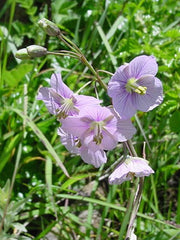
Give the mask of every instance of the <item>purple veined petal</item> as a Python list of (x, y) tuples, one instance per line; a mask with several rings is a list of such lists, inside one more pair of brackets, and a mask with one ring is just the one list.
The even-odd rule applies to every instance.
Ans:
[(70, 134), (68, 134), (64, 131), (63, 130), (62, 128), (58, 128), (58, 131), (57, 132), (60, 137), (61, 141), (61, 142), (66, 148), (70, 153), (79, 155), (80, 151), (80, 149), (78, 146), (77, 148), (78, 138)]
[(108, 85), (108, 87), (110, 83), (119, 82), (120, 86), (120, 87), (127, 83), (127, 81), (129, 78), (129, 64), (125, 64), (125, 65), (120, 66), (111, 78)]
[(114, 171), (109, 177), (109, 183), (112, 184), (120, 184), (125, 181), (131, 180), (134, 177), (132, 176), (141, 177), (148, 176), (153, 173), (154, 173), (153, 169), (148, 165), (148, 161), (142, 158), (136, 157), (127, 157), (127, 158), (124, 162), (120, 163)]
[[(111, 97), (115, 96), (113, 95), (118, 95), (121, 90), (120, 91), (121, 87), (119, 82), (114, 82), (116, 81), (112, 82), (109, 82), (108, 86), (108, 90), (106, 91), (108, 91), (108, 95)], [(125, 88), (125, 83), (124, 85), (124, 90)]]
[(98, 99), (97, 99), (94, 97), (84, 95), (80, 95), (74, 94), (74, 97), (77, 101), (75, 105), (75, 106), (79, 108), (86, 107), (90, 105), (90, 106), (95, 105), (95, 106), (100, 104), (101, 102), (102, 104), (102, 101)]
[(89, 105), (82, 109), (81, 110), (79, 114), (79, 117), (82, 117), (82, 119), (88, 119), (90, 120), (89, 123), (90, 124), (90, 121), (101, 121), (105, 120), (107, 117), (112, 116), (112, 115), (111, 111), (106, 107), (103, 107), (99, 105), (95, 106), (97, 105)]
[(55, 115), (57, 114), (56, 110), (59, 108), (58, 104), (54, 101), (50, 94), (49, 89), (50, 88), (42, 87), (39, 90), (39, 92), (37, 96), (37, 100), (43, 100), (48, 110), (51, 114)]
[(103, 164), (106, 163), (107, 159), (106, 154), (103, 150), (100, 150), (94, 151), (84, 146), (82, 146), (81, 149), (81, 154), (80, 152), (81, 157), (85, 163), (91, 164), (95, 166), (94, 167), (98, 168), (99, 167)]
[(135, 58), (129, 63), (129, 73), (130, 77), (133, 77), (137, 79), (143, 76), (144, 75), (150, 74), (155, 76), (158, 70), (158, 65), (157, 65), (155, 57), (151, 56), (142, 55)]
[(57, 73), (53, 74), (52, 75), (50, 81), (51, 87), (59, 94), (66, 98), (70, 98), (73, 94), (73, 91), (71, 90), (70, 89), (62, 80), (61, 74)]
[(133, 102), (132, 101), (131, 93), (129, 93), (125, 91), (121, 90), (118, 95), (114, 95), (112, 99), (113, 106), (115, 110), (119, 115), (121, 119), (128, 119), (132, 117), (136, 112), (136, 109)]
[(93, 131), (88, 131), (87, 129), (84, 133), (84, 134), (81, 135), (81, 141), (84, 143), (82, 144), (88, 147), (93, 144), (91, 144), (93, 141), (94, 136)]
[(119, 142), (123, 142), (128, 140), (131, 139), (136, 132), (136, 128), (133, 125), (130, 119), (126, 119), (126, 120), (119, 119), (117, 125), (117, 130), (118, 140)]
[(61, 121), (62, 125), (62, 129), (69, 134), (71, 134), (75, 136), (80, 137), (87, 131), (88, 127), (87, 123), (82, 121), (78, 115), (77, 117), (75, 116), (70, 117), (72, 116), (65, 118), (67, 119), (62, 119)]
[(143, 86), (147, 87), (146, 94), (142, 95), (135, 93), (132, 94), (132, 100), (136, 108), (137, 109), (141, 111), (146, 112), (151, 110), (158, 106), (163, 100), (163, 90), (161, 81), (158, 78), (150, 76), (144, 76), (146, 77), (142, 77), (138, 82), (141, 86)]
[(109, 130), (104, 131), (103, 129), (103, 137), (102, 141), (100, 145), (101, 148), (105, 150), (110, 150), (114, 149), (117, 145), (118, 141), (116, 134), (115, 135), (116, 131), (113, 135)]
[(44, 100), (49, 101), (50, 97), (50, 95), (49, 88), (43, 87), (42, 86), (39, 90), (37, 97), (37, 100)]

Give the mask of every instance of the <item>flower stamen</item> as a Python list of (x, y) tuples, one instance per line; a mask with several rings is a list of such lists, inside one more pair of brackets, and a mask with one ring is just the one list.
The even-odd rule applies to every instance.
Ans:
[(147, 87), (143, 86), (141, 86), (138, 84), (137, 83), (138, 80), (134, 78), (130, 78), (127, 82), (126, 86), (124, 87), (126, 87), (126, 91), (131, 93), (134, 92), (135, 92), (141, 95), (145, 95), (146, 93)]

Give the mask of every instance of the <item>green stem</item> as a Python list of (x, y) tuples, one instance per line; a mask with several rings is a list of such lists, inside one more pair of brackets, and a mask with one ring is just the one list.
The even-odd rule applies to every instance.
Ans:
[[(66, 46), (67, 46), (76, 53), (76, 56), (78, 56), (80, 60), (81, 60), (84, 65), (86, 65), (96, 78), (96, 80), (107, 92), (107, 86), (101, 79), (99, 75), (92, 65), (90, 64), (82, 52), (71, 40), (66, 37), (61, 33), (57, 36), (61, 41), (63, 41)], [(57, 53), (54, 55), (58, 55)], [(71, 53), (72, 55), (72, 52)]]

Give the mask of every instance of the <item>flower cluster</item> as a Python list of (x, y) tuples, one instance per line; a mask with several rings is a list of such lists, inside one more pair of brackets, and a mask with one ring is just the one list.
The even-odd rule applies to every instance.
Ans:
[[(102, 102), (94, 97), (76, 94), (63, 82), (60, 74), (53, 74), (50, 81), (51, 88), (41, 87), (37, 99), (43, 100), (50, 113), (57, 116), (58, 121), (60, 121), (61, 127), (57, 130), (62, 143), (70, 153), (80, 155), (84, 162), (99, 167), (107, 161), (106, 151), (114, 149), (119, 142), (124, 142), (132, 138), (136, 131), (130, 119), (136, 112), (136, 110), (149, 111), (159, 105), (162, 101), (162, 85), (160, 80), (155, 77), (158, 68), (154, 57), (142, 55), (136, 58), (129, 63), (119, 67), (110, 80), (108, 86), (108, 94), (112, 99), (113, 107), (107, 107), (101, 106)], [(150, 175), (153, 171), (148, 165), (147, 161), (140, 158), (128, 158), (118, 166), (114, 172), (110, 175), (109, 180), (110, 184), (121, 184), (123, 181), (132, 179), (133, 175), (141, 177)]]
[(41, 87), (37, 99), (39, 100), (43, 100), (50, 113), (57, 116), (62, 125), (58, 130), (58, 134), (60, 135), (61, 141), (68, 150), (70, 152), (74, 154), (79, 154), (85, 163), (93, 164), (95, 167), (99, 167), (107, 161), (106, 150), (111, 150), (116, 147), (117, 143), (126, 141), (131, 138), (136, 131), (130, 120), (123, 120), (115, 113), (113, 109), (106, 107), (100, 105), (101, 101), (91, 96), (79, 95), (72, 92), (63, 82), (60, 74), (53, 74), (50, 80), (51, 88)]

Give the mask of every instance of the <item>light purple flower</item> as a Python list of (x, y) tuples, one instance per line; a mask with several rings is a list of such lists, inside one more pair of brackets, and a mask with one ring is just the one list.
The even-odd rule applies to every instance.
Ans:
[(112, 184), (120, 184), (124, 182), (125, 181), (132, 180), (133, 177), (141, 177), (148, 176), (153, 173), (154, 173), (153, 169), (148, 165), (148, 161), (142, 158), (136, 157), (127, 157), (127, 158), (124, 162), (120, 163), (116, 169), (114, 171), (109, 177), (109, 183)]
[(130, 63), (120, 66), (110, 80), (108, 86), (108, 94), (112, 99), (113, 107), (118, 113), (122, 119), (127, 119), (132, 117), (136, 112), (138, 110), (145, 112), (152, 110), (156, 107), (162, 102), (163, 98), (163, 92), (162, 85), (161, 81), (154, 76), (157, 74), (158, 66), (154, 57), (150, 56), (143, 55), (133, 59)]
[(68, 88), (63, 82), (60, 74), (53, 74), (50, 80), (51, 88), (43, 87), (40, 88), (39, 93), (37, 97), (38, 100), (43, 100), (50, 113), (54, 115), (57, 115), (59, 119), (64, 118), (68, 117), (66, 116), (78, 115), (81, 108), (85, 107), (88, 105), (97, 105), (101, 103), (101, 101), (93, 97), (89, 96), (74, 94), (73, 91)]
[(81, 110), (78, 116), (70, 116), (64, 120), (62, 120), (62, 127), (64, 131), (68, 133), (78, 137), (82, 144), (95, 151), (100, 149), (103, 150), (110, 150), (116, 147), (116, 146), (119, 141), (123, 142), (131, 138), (136, 131), (130, 120), (125, 121), (121, 120), (115, 115), (113, 111), (106, 107), (96, 106), (88, 106)]
[(85, 146), (86, 145), (83, 146), (78, 138), (79, 137), (76, 137), (71, 134), (66, 133), (62, 128), (59, 128), (58, 131), (58, 135), (60, 136), (61, 140), (61, 142), (71, 154), (80, 155), (84, 162), (94, 165), (96, 168), (100, 167), (104, 162), (105, 164), (107, 160), (106, 153), (102, 150), (100, 150), (94, 151)]

